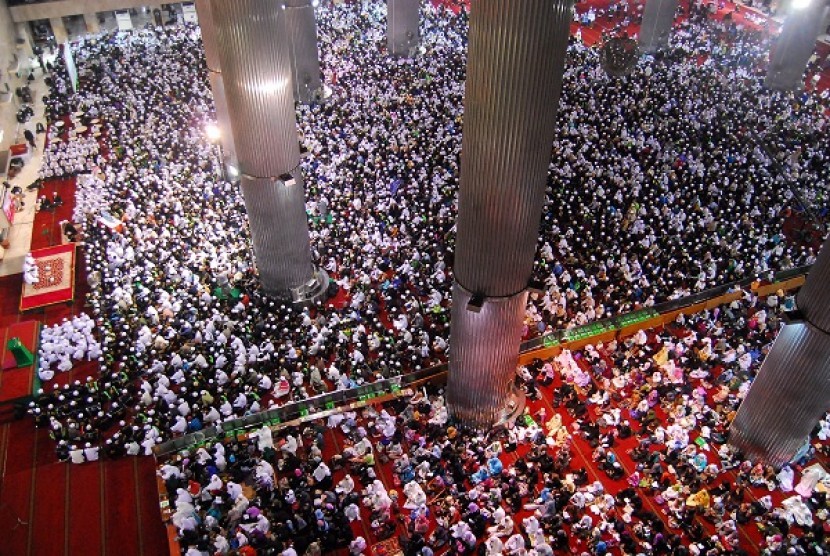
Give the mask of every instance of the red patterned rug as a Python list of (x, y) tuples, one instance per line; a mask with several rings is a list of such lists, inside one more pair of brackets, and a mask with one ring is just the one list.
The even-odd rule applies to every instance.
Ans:
[(58, 303), (72, 301), (74, 294), (75, 244), (70, 243), (38, 250), (32, 252), (39, 270), (38, 277), (38, 282), (24, 285), (21, 297), (20, 310), (25, 311)]
[(372, 547), (372, 553), (376, 556), (403, 556), (404, 553), (400, 546), (398, 539), (395, 537), (376, 543)]

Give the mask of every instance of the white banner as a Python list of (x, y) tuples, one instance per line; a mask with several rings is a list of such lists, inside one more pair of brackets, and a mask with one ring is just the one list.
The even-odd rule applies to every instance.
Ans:
[(78, 74), (70, 44), (68, 42), (63, 45), (63, 54), (66, 67), (73, 89), (77, 92), (78, 82)]
[(183, 15), (183, 19), (185, 23), (189, 23), (198, 24), (198, 19), (196, 10), (195, 5), (191, 2), (183, 2), (182, 5)]
[(118, 27), (119, 31), (128, 31), (133, 29), (133, 25), (130, 13), (127, 9), (122, 11), (116, 11), (115, 14)]
[(0, 205), (0, 229), (10, 228), (14, 223), (15, 210), (10, 189), (6, 189), (2, 194), (2, 205)]

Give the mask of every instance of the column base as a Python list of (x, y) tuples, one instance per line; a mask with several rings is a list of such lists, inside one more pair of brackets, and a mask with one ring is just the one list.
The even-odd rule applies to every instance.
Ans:
[(318, 88), (310, 92), (306, 95), (302, 95), (296, 99), (300, 104), (309, 105), (318, 105), (327, 103), (333, 95), (333, 90), (327, 85), (323, 84)]
[(307, 105), (324, 103), (332, 94), (331, 89), (322, 85), (321, 87), (312, 90), (304, 91), (299, 91), (296, 96), (295, 100), (301, 104)]
[(320, 268), (315, 268), (314, 275), (308, 282), (290, 290), (290, 302), (297, 306), (309, 306), (314, 304), (318, 301), (324, 301), (327, 297), (329, 282), (329, 277), (326, 271)]
[(526, 404), (526, 395), (524, 391), (513, 385), (505, 406), (502, 410), (497, 421), (493, 426), (496, 428), (503, 427), (510, 428), (521, 415), (523, 415)]
[(308, 223), (305, 211), (304, 186), (301, 170), (297, 167), (289, 174), (283, 174), (277, 179), (254, 177), (247, 175), (243, 168), (241, 172), (240, 185), (246, 208), (254, 251), (254, 258), (262, 289), (269, 296), (281, 299), (288, 303), (303, 303), (317, 298), (328, 285), (325, 275), (321, 278), (313, 263), (309, 242)]
[(641, 55), (654, 55), (658, 53), (662, 48), (665, 48), (665, 45), (645, 44), (637, 44), (640, 51)]
[(320, 88), (314, 91), (313, 98), (309, 100), (306, 104), (310, 104), (314, 103), (318, 104), (322, 104), (328, 101), (332, 97), (333, 93), (332, 89), (328, 86), (323, 83)]
[(786, 92), (789, 91), (803, 91), (806, 87), (803, 79), (803, 75), (795, 78), (791, 77), (791, 76), (768, 73), (765, 79), (764, 84), (765, 87), (771, 90)]
[(524, 407), (515, 394), (514, 381), (518, 364), (518, 355), (522, 332), (522, 321), (527, 303), (527, 291), (506, 298), (486, 298), (479, 304), (474, 303), (474, 295), (456, 282), (453, 286), (451, 317), (452, 327), (450, 338), (449, 367), (447, 401), (450, 414), (461, 423), (472, 428), (488, 428), (499, 422), (507, 422), (518, 408), (520, 412)]

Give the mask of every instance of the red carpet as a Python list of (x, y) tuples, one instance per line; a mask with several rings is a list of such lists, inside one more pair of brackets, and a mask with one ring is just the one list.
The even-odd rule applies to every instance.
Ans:
[(75, 190), (76, 186), (75, 178), (53, 179), (45, 182), (39, 196), (52, 199), (55, 192), (64, 200), (64, 204), (49, 211), (40, 211), (36, 214), (33, 227), (31, 250), (34, 250), (61, 244), (61, 231), (59, 223), (64, 220), (71, 220), (74, 203)]
[(2, 383), (2, 387), (0, 387), (0, 402), (6, 402), (26, 397), (32, 392), (32, 388), (34, 376), (34, 371), (32, 367), (28, 367), (18, 369), (8, 370), (3, 372)]
[(16, 274), (14, 275), (0, 277), (0, 292), (3, 292), (0, 296), (0, 327), (5, 328), (19, 321), (20, 320), (19, 309), (19, 302), (23, 281), (22, 274)]
[[(36, 321), (26, 321), (12, 326), (0, 333), (2, 359), (2, 371), (0, 371), (0, 403), (13, 401), (31, 395), (36, 371), (38, 342), (39, 338), (40, 323)], [(18, 368), (13, 354), (7, 347), (8, 342), (13, 338), (18, 338), (21, 342), (35, 357), (34, 365)]]
[[(57, 462), (54, 443), (45, 430), (33, 430), (30, 419), (0, 425), (0, 499), (0, 556), (51, 556), (67, 555), (94, 556), (99, 554), (160, 556), (168, 553), (166, 531), (161, 521), (156, 490), (154, 462), (151, 457), (93, 464), (71, 465)], [(22, 274), (0, 278), (0, 331), (25, 319), (37, 324), (53, 325), (84, 311), (85, 297), (88, 291), (83, 251), (79, 250), (74, 264), (75, 288), (72, 305), (61, 303), (40, 308), (24, 316), (19, 311), (20, 295), (23, 287)], [(32, 250), (62, 245), (59, 221), (70, 219), (74, 204), (75, 179), (47, 181), (41, 194), (51, 196), (56, 190), (65, 202), (53, 211), (43, 211), (36, 214), (33, 231)], [(31, 391), (30, 373), (23, 369), (0, 372), (0, 391), (14, 385), (14, 391)], [(98, 375), (97, 362), (78, 363), (69, 373), (59, 373), (51, 384), (61, 384)]]
[[(61, 555), (134, 554), (160, 556), (168, 553), (166, 531), (161, 521), (156, 492), (155, 468), (152, 458), (138, 458), (79, 465), (66, 465), (56, 463), (53, 444), (44, 430), (33, 431), (30, 419), (0, 426), (0, 535), (0, 555)], [(32, 250), (61, 244), (59, 221), (70, 219), (74, 201), (75, 179), (47, 181), (41, 194), (50, 197), (57, 191), (65, 204), (53, 210), (38, 213), (35, 218)], [(84, 273), (83, 252), (77, 257), (75, 303), (71, 306), (61, 304), (44, 308), (29, 317), (46, 324), (53, 324), (82, 311), (87, 288)], [(18, 304), (22, 287), (22, 275), (0, 278), (0, 327), (4, 328), (21, 321)], [(601, 480), (612, 493), (622, 487), (619, 481), (608, 481), (591, 462), (591, 450), (583, 440), (576, 439), (573, 446), (573, 467), (588, 468), (590, 480)], [(581, 27), (585, 42), (592, 43), (599, 39), (602, 30), (613, 27), (613, 21), (601, 16), (591, 29), (573, 24), (572, 30)], [(97, 374), (96, 364), (85, 364), (57, 377), (57, 384)], [(357, 521), (352, 523), (353, 530), (374, 544), (367, 522)], [(746, 528), (743, 533), (747, 548), (761, 540), (757, 530)], [(626, 444), (622, 443), (614, 450), (627, 469), (632, 463), (625, 453)], [(449, 0), (432, 0), (457, 12), (461, 3)], [(379, 467), (382, 475), (392, 488), (392, 475), (388, 465)], [(590, 4), (581, 2), (576, 8), (581, 11), (591, 5), (608, 4), (607, 0), (596, 0)], [(643, 498), (656, 514), (665, 517), (644, 492)], [(327, 451), (341, 450), (332, 435)], [(532, 411), (538, 411), (547, 401), (531, 402)], [(347, 297), (341, 293), (334, 302), (338, 305), (345, 303)], [(515, 461), (519, 453), (505, 455), (506, 461)], [(585, 548), (581, 541), (574, 540), (573, 547)], [(334, 474), (338, 481), (345, 472), (339, 471)], [(830, 85), (830, 79), (823, 79), (822, 85)], [(18, 525), (18, 518), (29, 524)], [(757, 549), (748, 548), (749, 553), (757, 553)], [(548, 416), (554, 410), (547, 406)]]
[[(820, 78), (816, 89), (820, 91), (830, 88), (830, 61), (830, 44), (822, 42), (818, 42), (817, 45), (816, 50), (819, 60), (824, 60), (825, 62), (824, 67), (827, 68), (819, 72)], [(816, 74), (810, 74), (805, 80), (806, 83), (810, 83), (809, 89), (810, 87), (812, 90), (812, 83), (811, 78)]]
[(439, 9), (442, 6), (447, 9), (450, 10), (456, 14), (460, 13), (462, 7), (468, 8), (469, 4), (469, 0), (432, 0), (432, 4)]
[(3, 425), (6, 432), (5, 452), (0, 460), (4, 462), (2, 491), (0, 497), (0, 530), (3, 534), (2, 553), (10, 556), (28, 554), (29, 536), (29, 526), (19, 524), (18, 520), (31, 524), (34, 493), (32, 489), (32, 482), (35, 466), (35, 438), (29, 421), (20, 421)]
[(168, 553), (168, 546), (166, 529), (161, 520), (156, 479), (155, 459), (147, 457), (134, 459), (134, 478), (132, 482), (138, 504), (139, 542), (139, 553), (146, 555), (162, 555)]
[[(102, 504), (104, 494), (101, 482), (101, 462), (70, 466), (69, 495), (70, 500), (68, 529), (69, 535), (69, 554), (75, 555), (103, 553), (103, 544), (104, 538)], [(128, 490), (128, 485), (123, 485), (122, 492)]]
[(67, 482), (70, 470), (66, 464), (54, 460), (54, 443), (47, 435), (40, 433), (38, 437), (38, 445), (37, 450), (38, 464), (35, 482), (35, 497), (37, 510), (33, 514), (33, 520), (30, 524), (32, 529), (32, 540), (33, 554), (63, 554), (66, 540), (66, 508), (62, 501), (67, 489)]
[(816, 224), (806, 213), (800, 212), (791, 212), (782, 223), (782, 233), (787, 239), (788, 243), (800, 246), (807, 246), (812, 248), (815, 254), (817, 253), (823, 241), (823, 232), (818, 228)]
[(138, 549), (139, 533), (137, 516), (138, 512), (137, 502), (135, 496), (125, 496), (121, 489), (135, 483), (134, 470), (134, 460), (130, 458), (124, 458), (120, 460), (109, 462), (103, 467), (104, 477), (105, 506), (107, 510), (104, 516), (107, 525), (106, 530), (106, 553), (111, 554), (118, 554), (122, 556), (131, 556), (139, 554)]

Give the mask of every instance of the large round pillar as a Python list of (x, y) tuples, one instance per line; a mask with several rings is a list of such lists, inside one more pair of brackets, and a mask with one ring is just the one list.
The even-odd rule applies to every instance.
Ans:
[(804, 74), (807, 64), (815, 49), (817, 40), (823, 31), (829, 8), (825, 0), (812, 0), (809, 4), (801, 8), (791, 6), (785, 20), (780, 34), (772, 47), (765, 85), (769, 88), (779, 90), (793, 90), (801, 87)]
[(238, 168), (229, 111), (222, 76), (217, 41), (216, 30), (214, 26), (210, 0), (196, 0), (196, 7), (205, 55), (209, 81), (213, 95), (217, 121), (220, 132), (219, 142), (222, 148), (223, 163), (227, 169), (232, 169), (231, 172), (237, 172)]
[(471, 304), (477, 304), (472, 293), (455, 281), (452, 291), (450, 369), (448, 394), (453, 415), (465, 423), (484, 427), (496, 423), (511, 413), (506, 405), (511, 398), (512, 381), (516, 368), (528, 295), (526, 291), (506, 298), (485, 298), (480, 308)]
[(781, 330), (757, 375), (731, 426), (728, 442), (750, 459), (767, 462), (775, 466), (781, 466), (790, 461), (806, 442), (811, 431), (830, 407), (830, 287), (830, 238), (824, 244), (797, 297), (798, 312)]
[(639, 45), (642, 52), (647, 53), (652, 53), (665, 48), (668, 44), (679, 0), (647, 0), (644, 10), (639, 36)]
[(91, 12), (93, 13), (84, 13), (83, 16), (87, 32), (87, 33), (92, 34), (96, 34), (100, 32), (100, 25), (98, 19), (97, 13)]
[(419, 25), (420, 21), (419, 0), (387, 0), (387, 46), (390, 56), (405, 57), (410, 56), (414, 48), (418, 47), (420, 40)]
[(456, 252), (455, 257), (448, 402), (453, 415), (470, 425), (489, 426), (500, 420), (516, 370), (528, 285), (532, 270), (555, 129), (571, 15), (570, 0), (478, 0), (471, 8)]
[(299, 166), (300, 152), (293, 97), (287, 39), (282, 20), (284, 11), (272, 0), (211, 0), (211, 6), (219, 56), (239, 169), (241, 185), (249, 220), (257, 266), (264, 291), (299, 302), (318, 296), (326, 289), (327, 282), (312, 265), (305, 205), (304, 184)]
[(285, 26), (289, 40), (289, 54), (291, 66), (294, 99), (299, 102), (308, 103), (322, 99), (322, 84), (319, 59), (317, 30), (314, 9), (310, 0), (286, 0), (285, 7)]
[(68, 41), (68, 32), (62, 17), (56, 17), (49, 19), (54, 38), (57, 45), (61, 45)]

